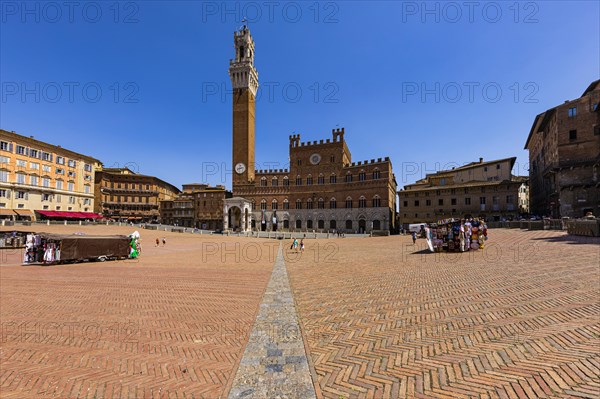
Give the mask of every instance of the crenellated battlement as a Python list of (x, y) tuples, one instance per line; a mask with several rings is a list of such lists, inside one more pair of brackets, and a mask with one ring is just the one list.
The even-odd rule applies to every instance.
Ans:
[(300, 144), (300, 134), (294, 134), (289, 136), (290, 143), (290, 147), (298, 147)]
[(318, 140), (302, 142), (300, 141), (301, 139), (300, 134), (294, 134), (289, 136), (290, 143), (290, 147), (309, 147), (319, 145), (329, 144), (336, 143), (343, 141), (344, 132), (344, 128), (339, 129), (332, 129), (332, 133), (333, 139)]
[(342, 127), (343, 128), (332, 129), (332, 134), (334, 142), (338, 141), (343, 141), (344, 137), (344, 128)]
[(279, 174), (288, 175), (289, 173), (288, 169), (267, 169), (265, 170), (255, 170), (255, 174), (260, 175), (268, 175)]
[(352, 167), (365, 166), (377, 164), (386, 163), (390, 161), (389, 157), (384, 157), (386, 158), (380, 158), (362, 161), (354, 162), (353, 162), (347, 167)]

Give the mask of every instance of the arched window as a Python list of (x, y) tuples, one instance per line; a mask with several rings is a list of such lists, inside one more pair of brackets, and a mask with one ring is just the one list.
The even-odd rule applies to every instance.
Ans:
[(273, 199), (272, 202), (272, 210), (277, 210), (278, 208), (278, 201), (275, 199)]
[(311, 220), (307, 220), (307, 229), (312, 229), (313, 227), (313, 221)]
[(372, 200), (372, 206), (375, 207), (380, 207), (381, 205), (381, 198), (377, 195), (375, 195)]
[(334, 174), (330, 175), (330, 176), (329, 180), (331, 184), (335, 184), (337, 182), (337, 178), (335, 174)]
[(300, 175), (299, 174), (296, 178), (296, 186), (301, 186), (302, 184), (302, 179)]
[(334, 220), (330, 220), (330, 221), (329, 225), (330, 224), (329, 228), (331, 229), (335, 229), (337, 228), (336, 225), (336, 221)]
[(318, 179), (318, 184), (320, 185), (324, 184), (324, 180), (325, 182), (323, 174), (319, 174)]
[(347, 183), (352, 182), (352, 174), (349, 172), (348, 172), (345, 177), (345, 180)]
[(346, 221), (345, 225), (347, 230), (352, 230), (353, 226), (352, 227), (353, 223), (352, 220), (346, 220)]
[(376, 220), (378, 219), (374, 220), (373, 221), (373, 230), (381, 230), (381, 225), (380, 220)]
[(299, 199), (297, 199), (296, 202), (296, 209), (302, 209), (302, 201)]
[(373, 172), (373, 179), (379, 179), (380, 177), (380, 171), (377, 167)]
[(256, 204), (254, 199), (250, 202), (252, 203), (251, 207), (252, 205), (252, 209), (253, 211), (256, 210)]
[(352, 209), (352, 199), (351, 197), (347, 197), (345, 201), (345, 207), (350, 209), (351, 207)]
[(313, 209), (313, 203), (312, 199), (309, 198), (307, 201), (307, 209)]
[(359, 199), (359, 202), (358, 207), (361, 208), (366, 208), (366, 198), (363, 196), (362, 195)]
[(324, 209), (324, 202), (323, 198), (319, 198), (318, 203), (318, 209)]
[(330, 208), (332, 209), (336, 209), (337, 207), (337, 202), (335, 198), (331, 198), (330, 201)]
[(308, 185), (312, 185), (313, 184), (313, 180), (312, 175), (309, 174), (306, 180), (306, 184)]
[(358, 176), (359, 177), (359, 181), (365, 181), (366, 179), (366, 173), (363, 171), (365, 170), (361, 170)]
[(302, 221), (298, 219), (297, 221), (296, 219), (295, 225), (297, 229), (300, 229), (302, 226)]
[(277, 187), (278, 185), (278, 181), (277, 177), (273, 177), (272, 180), (272, 185), (273, 187)]
[(289, 208), (289, 203), (288, 199), (284, 199), (283, 204), (283, 208), (284, 210), (288, 210)]
[(261, 210), (266, 210), (267, 208), (267, 203), (266, 199), (262, 199), (261, 202)]
[(266, 187), (267, 185), (267, 181), (266, 177), (262, 177), (261, 180), (261, 184), (260, 182), (261, 187)]
[(318, 220), (318, 229), (324, 229), (324, 220)]
[(285, 176), (283, 179), (283, 185), (287, 187), (288, 185), (289, 187), (289, 180), (288, 176)]

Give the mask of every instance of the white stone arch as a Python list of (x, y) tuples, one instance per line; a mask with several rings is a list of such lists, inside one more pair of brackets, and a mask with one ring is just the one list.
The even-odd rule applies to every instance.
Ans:
[(226, 230), (232, 229), (246, 231), (250, 228), (250, 223), (252, 212), (252, 202), (249, 201), (241, 197), (232, 197), (224, 200), (223, 211), (223, 228)]

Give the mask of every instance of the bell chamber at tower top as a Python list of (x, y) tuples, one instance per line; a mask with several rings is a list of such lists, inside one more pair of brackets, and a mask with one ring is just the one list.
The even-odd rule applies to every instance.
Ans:
[(244, 25), (240, 30), (234, 33), (235, 59), (230, 60), (230, 64), (229, 73), (233, 89), (246, 89), (251, 91), (255, 97), (258, 87), (258, 74), (254, 66), (254, 42), (252, 37), (248, 28)]

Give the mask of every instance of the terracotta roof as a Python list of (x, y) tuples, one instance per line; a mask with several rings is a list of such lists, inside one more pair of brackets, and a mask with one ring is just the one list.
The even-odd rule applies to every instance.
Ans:
[[(426, 191), (454, 189), (483, 186), (490, 186), (506, 184), (510, 184), (521, 183), (521, 181), (512, 179), (514, 180), (491, 181), (493, 182), (483, 181), (472, 181), (453, 185), (437, 186), (433, 186), (421, 187), (414, 189), (406, 189), (399, 192), (409, 192)], [(404, 187), (409, 187), (408, 185)]]
[(460, 171), (474, 167), (492, 164), (498, 163), (500, 162), (511, 161), (511, 170), (516, 160), (516, 157), (508, 157), (510, 158), (506, 158), (495, 160), (481, 162), (472, 162), (463, 166), (452, 169), (451, 170), (438, 172), (438, 173), (445, 172), (449, 173), (453, 172)]
[(583, 93), (581, 96), (582, 97), (586, 96), (588, 93), (597, 89), (600, 89), (600, 80), (595, 80), (597, 81), (592, 82), (588, 87)]

